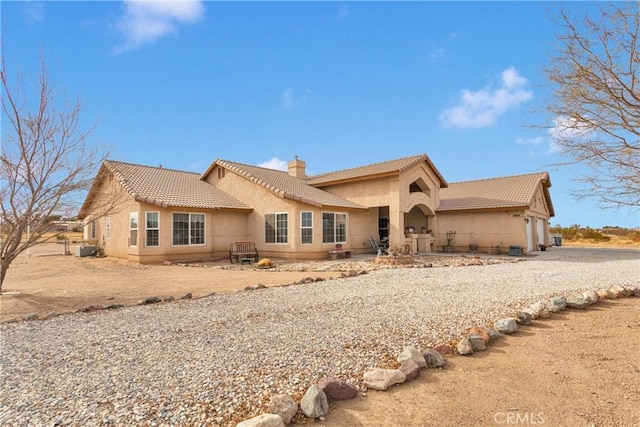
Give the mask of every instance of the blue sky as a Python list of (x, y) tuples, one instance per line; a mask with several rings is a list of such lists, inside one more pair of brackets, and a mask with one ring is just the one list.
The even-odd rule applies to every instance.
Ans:
[[(566, 225), (640, 227), (637, 211), (600, 209), (596, 201), (576, 201), (570, 194), (581, 168), (552, 166), (561, 161), (547, 130), (538, 127), (551, 119), (541, 108), (550, 93), (543, 71), (557, 28), (551, 19), (558, 4), (549, 2), (165, 2), (6, 2), (0, 4), (5, 65), (11, 76), (22, 75), (25, 82), (33, 82), (43, 55), (56, 90), (70, 98), (83, 101), (82, 119), (85, 127), (96, 124), (91, 141), (109, 147), (114, 160), (201, 172), (216, 158), (280, 168), (296, 155), (307, 162), (307, 173), (314, 174), (423, 153), (428, 155), (448, 182), (453, 182), (549, 170), (556, 216), (550, 223)], [(566, 3), (575, 11), (595, 10), (595, 3)]]

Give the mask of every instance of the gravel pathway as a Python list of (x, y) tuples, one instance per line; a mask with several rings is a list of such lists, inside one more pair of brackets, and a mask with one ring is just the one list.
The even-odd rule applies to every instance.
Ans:
[(257, 414), (271, 395), (286, 392), (299, 399), (308, 386), (325, 376), (341, 376), (360, 387), (359, 379), (366, 368), (385, 365), (409, 344), (422, 348), (456, 337), (473, 325), (493, 321), (543, 297), (616, 284), (640, 284), (640, 260), (592, 264), (530, 261), (485, 266), (378, 270), (356, 277), (293, 286), (269, 288), (151, 306), (131, 307), (114, 311), (69, 315), (47, 320), (0, 325), (0, 425), (225, 425)]

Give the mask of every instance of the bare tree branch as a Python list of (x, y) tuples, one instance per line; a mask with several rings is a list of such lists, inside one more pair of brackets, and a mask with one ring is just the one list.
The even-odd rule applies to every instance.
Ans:
[(547, 79), (554, 85), (554, 95), (545, 107), (554, 117), (548, 127), (555, 145), (570, 164), (584, 164), (590, 169), (587, 175), (578, 177), (577, 181), (586, 184), (586, 190), (576, 193), (581, 197), (596, 197), (606, 206), (640, 208), (640, 54), (638, 50), (638, 39), (640, 32), (640, 2), (625, 2), (602, 6), (598, 17), (589, 16), (575, 17), (565, 10), (561, 10), (558, 22), (562, 31), (556, 38), (556, 45), (546, 70)]
[(96, 171), (105, 157), (104, 149), (90, 144), (89, 137), (94, 128), (80, 130), (80, 113), (83, 107), (79, 101), (58, 103), (50, 83), (45, 62), (41, 58), (41, 69), (38, 81), (38, 93), (31, 98), (18, 82), (15, 89), (11, 87), (3, 56), (0, 75), (2, 86), (2, 107), (3, 119), (7, 125), (3, 138), (0, 154), (0, 189), (2, 221), (0, 225), (0, 292), (9, 267), (18, 255), (30, 247), (42, 242), (50, 231), (49, 219), (56, 214), (68, 214), (77, 211), (80, 194), (88, 189)]

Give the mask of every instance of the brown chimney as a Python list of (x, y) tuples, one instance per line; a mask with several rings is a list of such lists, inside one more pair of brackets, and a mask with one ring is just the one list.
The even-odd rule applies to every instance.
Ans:
[(298, 156), (296, 155), (294, 160), (288, 163), (288, 171), (289, 175), (299, 178), (306, 178), (306, 163), (303, 161), (298, 159)]

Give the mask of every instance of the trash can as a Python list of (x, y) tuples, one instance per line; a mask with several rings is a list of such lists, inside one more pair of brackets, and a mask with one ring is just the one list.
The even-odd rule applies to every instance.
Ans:
[(559, 236), (553, 236), (554, 241), (554, 245), (557, 246), (562, 246), (562, 237), (561, 235)]

